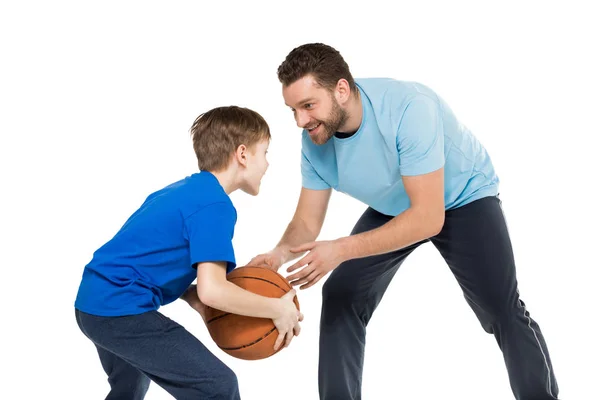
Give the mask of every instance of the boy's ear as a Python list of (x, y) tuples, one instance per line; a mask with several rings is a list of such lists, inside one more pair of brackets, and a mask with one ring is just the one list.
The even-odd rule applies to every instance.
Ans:
[(243, 144), (236, 149), (235, 157), (239, 164), (246, 166), (247, 164), (247, 154), (248, 150), (246, 146)]

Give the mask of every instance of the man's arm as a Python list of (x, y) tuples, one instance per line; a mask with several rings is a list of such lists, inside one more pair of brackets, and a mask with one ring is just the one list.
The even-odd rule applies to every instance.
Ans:
[(285, 263), (298, 257), (300, 255), (290, 252), (290, 249), (304, 243), (316, 240), (322, 228), (331, 195), (331, 188), (322, 190), (314, 190), (302, 188), (295, 213), (292, 219), (276, 247), (268, 253), (254, 257), (248, 264), (260, 266), (266, 265), (275, 270), (279, 269)]
[(440, 232), (444, 223), (445, 213), (444, 190), (444, 168), (427, 174), (415, 176), (403, 176), (403, 181), (405, 189), (410, 199), (410, 207), (387, 223), (376, 229), (351, 236), (338, 239), (345, 260), (386, 253), (405, 247), (436, 235)]
[(314, 190), (302, 188), (297, 207), (293, 218), (275, 249), (284, 255), (284, 264), (298, 256), (289, 251), (291, 248), (306, 242), (314, 240), (318, 237), (323, 225), (331, 195), (331, 189), (321, 190)]
[(301, 285), (299, 289), (306, 289), (312, 286), (328, 273), (343, 262), (351, 259), (386, 253), (405, 247), (436, 235), (442, 228), (445, 216), (444, 189), (444, 175), (443, 168), (433, 172), (415, 176), (403, 176), (403, 182), (411, 203), (408, 209), (380, 227), (363, 233), (337, 239), (333, 241), (315, 242), (309, 242), (290, 250), (294, 253), (310, 252), (286, 270), (291, 273), (299, 268), (303, 269), (287, 277), (293, 286)]

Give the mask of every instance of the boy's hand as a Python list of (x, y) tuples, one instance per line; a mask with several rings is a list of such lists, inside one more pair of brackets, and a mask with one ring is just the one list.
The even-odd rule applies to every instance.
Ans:
[(207, 306), (201, 302), (198, 296), (197, 289), (196, 285), (191, 285), (181, 297), (181, 299), (185, 300), (191, 307), (199, 313), (204, 321), (206, 321), (206, 314)]
[(190, 306), (200, 314), (204, 322), (206, 322), (206, 316), (207, 306), (204, 304), (199, 300), (197, 300), (199, 301), (193, 304), (190, 304)]
[(303, 314), (297, 309), (293, 300), (297, 292), (293, 289), (281, 297), (281, 307), (280, 316), (272, 320), (279, 333), (279, 335), (275, 343), (274, 349), (278, 350), (282, 344), (286, 347), (288, 347), (293, 337), (299, 335), (301, 330), (299, 322), (303, 320)]
[(253, 258), (246, 266), (253, 266), (266, 268), (276, 272), (282, 266), (285, 261), (285, 256), (281, 250), (275, 249), (267, 253), (259, 255)]

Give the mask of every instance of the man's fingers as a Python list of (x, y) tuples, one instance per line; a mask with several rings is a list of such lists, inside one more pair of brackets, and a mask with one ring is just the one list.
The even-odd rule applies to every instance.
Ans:
[(304, 290), (309, 288), (318, 282), (322, 277), (320, 274), (311, 280), (306, 284), (300, 287), (300, 290)]
[(292, 282), (307, 277), (313, 271), (313, 267), (309, 266), (308, 266), (294, 274), (287, 277), (288, 282)]
[(250, 262), (245, 265), (248, 266), (258, 266), (265, 263), (264, 262), (265, 257), (261, 255), (259, 255), (250, 260)]
[(287, 268), (287, 272), (292, 272), (308, 264), (312, 261), (311, 255), (309, 254), (301, 259), (291, 266)]
[(290, 282), (293, 286), (302, 285), (313, 280), (314, 279), (320, 274), (317, 270), (313, 270), (311, 273), (304, 277), (300, 279)]

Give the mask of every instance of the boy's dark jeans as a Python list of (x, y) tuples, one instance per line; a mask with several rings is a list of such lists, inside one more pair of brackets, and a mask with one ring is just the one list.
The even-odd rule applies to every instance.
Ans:
[(234, 373), (205, 347), (199, 340), (180, 325), (155, 310), (137, 315), (118, 317), (100, 317), (75, 310), (77, 322), (83, 333), (95, 344), (103, 367), (108, 376), (111, 389), (106, 400), (140, 400), (144, 398), (151, 380), (159, 385), (177, 399), (193, 399), (236, 400), (240, 399), (237, 379)]

